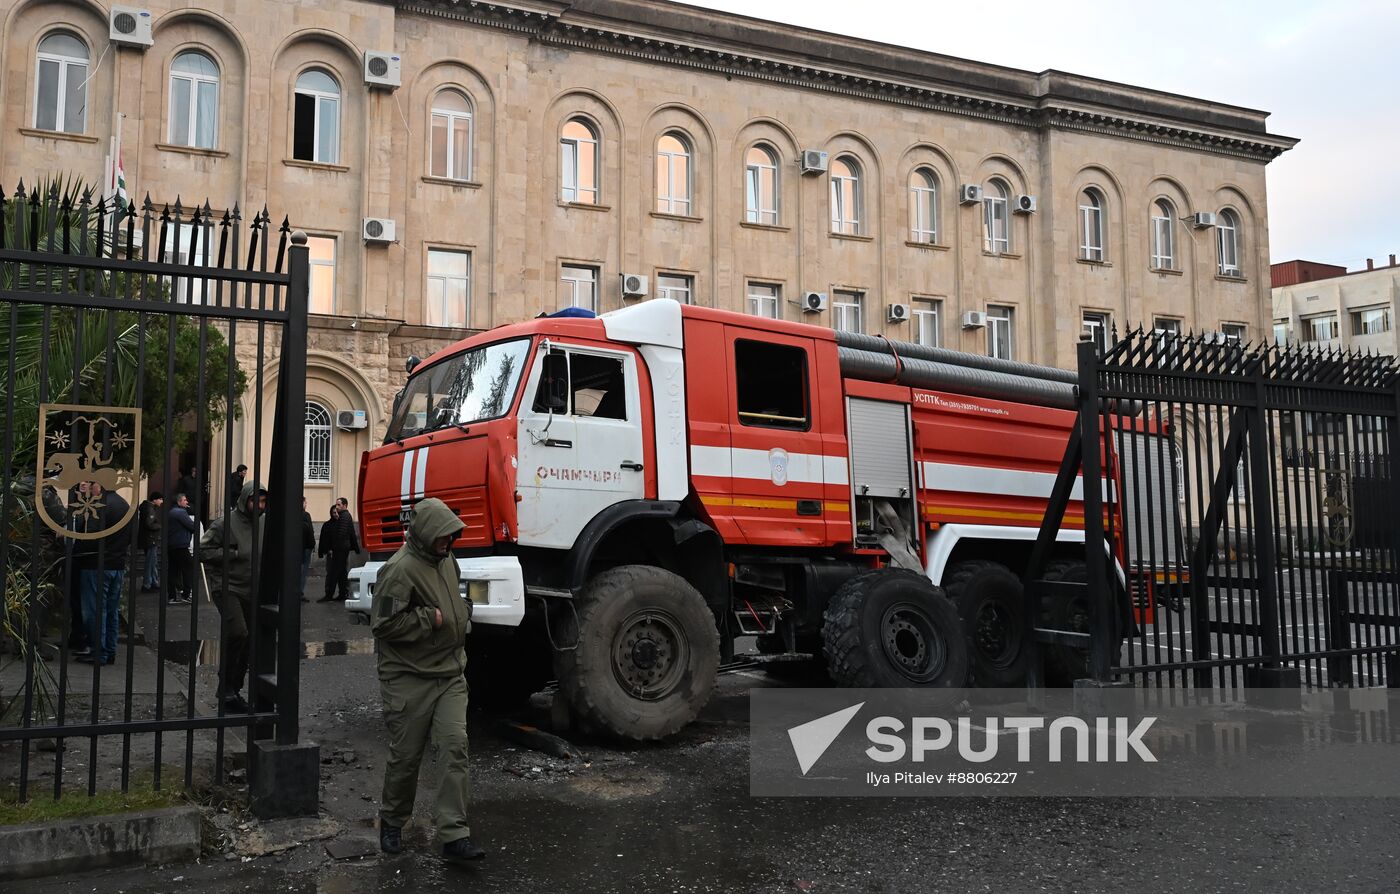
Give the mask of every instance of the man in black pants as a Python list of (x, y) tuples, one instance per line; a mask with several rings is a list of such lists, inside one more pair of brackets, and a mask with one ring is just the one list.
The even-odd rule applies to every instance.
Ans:
[(192, 602), (192, 596), (195, 589), (195, 566), (190, 544), (199, 527), (190, 514), (189, 498), (182, 493), (176, 495), (175, 502), (167, 516), (166, 551), (170, 572), (168, 603), (172, 605)]
[(331, 517), (322, 528), (319, 553), (327, 559), (325, 594), (318, 602), (345, 601), (349, 594), (348, 570), (350, 553), (360, 551), (353, 521), (348, 511), (337, 505), (332, 507)]

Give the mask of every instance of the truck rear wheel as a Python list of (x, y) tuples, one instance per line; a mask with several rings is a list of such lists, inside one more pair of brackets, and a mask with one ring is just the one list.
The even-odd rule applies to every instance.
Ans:
[[(1066, 599), (1046, 595), (1041, 602), (1042, 625), (1049, 628), (1077, 632), (1091, 632), (1093, 610), (1087, 589), (1082, 593)], [(1046, 684), (1053, 686), (1071, 686), (1075, 680), (1090, 677), (1091, 650), (1062, 645), (1048, 644), (1042, 646)], [(1087, 569), (1084, 562), (1067, 560), (1049, 563), (1044, 576), (1045, 580), (1072, 583), (1087, 583)], [(1115, 653), (1120, 647), (1123, 639), (1121, 619), (1115, 611), (1112, 629), (1112, 649)]]
[(953, 603), (923, 575), (903, 569), (886, 569), (860, 574), (843, 583), (833, 596), (824, 614), (823, 643), (832, 678), (841, 686), (865, 688), (917, 687), (948, 690), (948, 705), (959, 699), (968, 677), (968, 652), (960, 621)]
[(681, 577), (657, 567), (634, 565), (607, 570), (594, 577), (577, 598), (577, 648), (555, 652), (555, 668), (561, 691), (585, 726), (592, 726), (619, 739), (636, 741), (655, 740), (674, 734), (695, 718), (712, 693), (719, 663), (719, 637), (712, 614), (699, 592)]
[(945, 578), (946, 592), (958, 610), (968, 642), (971, 668), (970, 685), (994, 688), (1013, 688), (1025, 684), (1026, 652), (1024, 646), (1025, 606), (1022, 582), (1005, 565), (990, 561), (966, 561), (953, 566)]

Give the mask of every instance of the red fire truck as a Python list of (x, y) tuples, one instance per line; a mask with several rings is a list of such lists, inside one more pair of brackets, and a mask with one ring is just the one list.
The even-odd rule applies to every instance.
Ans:
[[(556, 315), (501, 327), (463, 341), (417, 364), (398, 399), (384, 445), (363, 455), (360, 473), (360, 519), (372, 562), (353, 574), (350, 611), (367, 612), (377, 569), (401, 544), (414, 502), (429, 495), (444, 500), (467, 525), (454, 546), (475, 627), (470, 646), (474, 698), (502, 702), (528, 695), (555, 677), (576, 718), (595, 728), (634, 741), (669, 736), (695, 717), (739, 637), (756, 635), (761, 651), (822, 656), (835, 683), (851, 686), (918, 686), (953, 692), (966, 685), (1015, 686), (1024, 680), (1022, 570), (1040, 524), (1075, 415), (1073, 373), (654, 299), (604, 315)], [(1049, 576), (1081, 575), (1085, 553), (1081, 504), (1072, 502)], [(1050, 627), (1083, 627), (1085, 605), (1046, 605)], [(1068, 674), (1084, 664), (1082, 653), (1049, 646), (1048, 666)]]

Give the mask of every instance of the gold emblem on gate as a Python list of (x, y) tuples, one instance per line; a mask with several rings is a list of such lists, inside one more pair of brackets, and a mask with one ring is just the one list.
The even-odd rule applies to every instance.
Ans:
[(87, 527), (81, 523), (97, 518), (105, 503), (101, 495), (93, 492), (92, 485), (97, 484), (103, 492), (116, 492), (128, 502), (128, 510), (117, 526), (125, 525), (136, 512), (136, 497), (140, 452), (141, 408), (56, 404), (42, 404), (40, 408), (35, 504), (38, 515), (49, 528), (62, 536), (80, 540), (100, 539), (109, 531), (87, 533), (76, 530), (51, 514), (50, 509), (61, 506), (77, 527)]

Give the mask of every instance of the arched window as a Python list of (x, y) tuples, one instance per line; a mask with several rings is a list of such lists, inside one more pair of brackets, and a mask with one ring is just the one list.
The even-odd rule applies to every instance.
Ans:
[(329, 164), (338, 164), (340, 112), (340, 87), (334, 77), (324, 70), (312, 68), (304, 72), (297, 78), (294, 99), (294, 131), (293, 158), (301, 160)]
[(997, 254), (1010, 252), (1009, 188), (1002, 180), (990, 180), (983, 191), (985, 251)]
[(582, 118), (572, 118), (564, 125), (560, 139), (561, 173), (561, 198), (565, 203), (599, 204), (599, 163), (598, 136), (592, 125)]
[(748, 148), (745, 160), (746, 221), (750, 223), (775, 226), (779, 223), (778, 199), (779, 191), (777, 156), (771, 148), (762, 143)]
[(460, 180), (471, 180), (473, 129), (473, 118), (471, 102), (465, 95), (454, 89), (444, 89), (437, 93), (433, 101), (431, 116), (431, 149), (430, 172), (432, 176)]
[(86, 83), (88, 76), (89, 50), (85, 42), (71, 32), (57, 31), (43, 38), (38, 45), (36, 60), (35, 129), (80, 134), (85, 132), (86, 110)]
[(309, 400), (306, 403), (306, 417), (304, 429), (304, 480), (308, 483), (331, 483), (331, 445), (332, 441), (331, 414), (324, 406)]
[(689, 142), (685, 136), (675, 131), (662, 135), (658, 140), (656, 150), (656, 182), (657, 200), (656, 209), (659, 213), (686, 215), (691, 214), (692, 198), (692, 154)]
[(1084, 260), (1100, 262), (1105, 259), (1104, 241), (1104, 201), (1101, 193), (1096, 189), (1091, 187), (1084, 190), (1080, 195), (1079, 209), (1081, 237), (1080, 258)]
[(1221, 210), (1217, 216), (1218, 269), (1220, 274), (1226, 276), (1241, 276), (1241, 269), (1239, 263), (1239, 218), (1233, 210), (1227, 208)]
[(858, 162), (850, 156), (840, 156), (832, 162), (830, 171), (831, 191), (831, 218), (832, 232), (850, 235), (859, 235), (862, 231), (862, 204), (863, 200), (860, 167)]
[(217, 143), (220, 71), (216, 63), (206, 54), (198, 51), (185, 51), (176, 56), (171, 65), (169, 117), (169, 140), (171, 144), (212, 150)]
[(920, 243), (935, 244), (937, 240), (937, 212), (938, 208), (937, 179), (933, 171), (927, 168), (917, 168), (911, 174), (909, 187), (910, 195), (910, 241)]
[(1174, 248), (1175, 210), (1171, 202), (1165, 199), (1159, 199), (1153, 205), (1151, 224), (1151, 267), (1158, 269), (1175, 270)]

